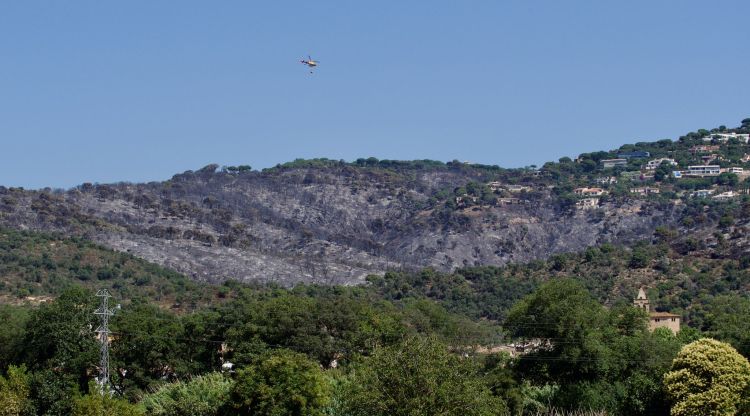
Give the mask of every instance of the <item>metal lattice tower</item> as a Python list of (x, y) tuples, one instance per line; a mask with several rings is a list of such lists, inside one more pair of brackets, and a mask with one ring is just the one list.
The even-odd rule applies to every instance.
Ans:
[(101, 289), (95, 295), (101, 298), (101, 306), (93, 313), (100, 317), (101, 322), (96, 331), (101, 345), (100, 360), (100, 373), (98, 381), (102, 395), (109, 391), (109, 336), (110, 332), (108, 327), (109, 317), (114, 316), (114, 308), (109, 310), (108, 299), (112, 297), (106, 289)]

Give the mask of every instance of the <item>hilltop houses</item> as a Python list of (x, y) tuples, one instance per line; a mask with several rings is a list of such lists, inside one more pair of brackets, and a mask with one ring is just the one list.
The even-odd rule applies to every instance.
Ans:
[[(600, 203), (597, 199), (609, 194), (615, 195), (614, 204), (627, 193), (633, 199), (643, 199), (647, 197), (662, 201), (671, 200), (677, 204), (682, 203), (678, 198), (701, 197), (719, 201), (732, 199), (746, 194), (750, 195), (745, 179), (750, 178), (750, 134), (743, 130), (720, 131), (716, 129), (710, 134), (705, 131), (697, 133), (709, 136), (703, 137), (690, 134), (689, 139), (665, 146), (660, 141), (659, 146), (629, 145), (617, 150), (580, 155), (575, 161), (586, 165), (574, 173), (576, 188), (571, 191), (576, 196), (575, 203), (577, 209), (588, 209), (599, 207)], [(698, 183), (705, 189), (693, 190)], [(725, 144), (730, 141), (736, 144), (729, 147)], [(697, 182), (690, 178), (705, 178)], [(733, 174), (725, 179), (723, 173)], [(598, 161), (598, 166), (594, 167), (592, 161)], [(598, 159), (603, 156), (611, 159)], [(738, 149), (744, 148), (745, 154)], [(548, 189), (554, 186), (547, 184)]]
[[(644, 197), (655, 194), (659, 194), (666, 190), (675, 191), (671, 186), (660, 184), (667, 176), (666, 172), (657, 174), (657, 169), (661, 166), (668, 165), (668, 176), (675, 179), (679, 180), (689, 177), (696, 177), (701, 178), (718, 176), (723, 173), (729, 173), (739, 176), (741, 180), (750, 176), (750, 171), (741, 166), (720, 167), (719, 161), (724, 164), (737, 160), (733, 157), (728, 159), (721, 151), (721, 146), (713, 144), (692, 146), (690, 150), (694, 156), (689, 159), (694, 164), (681, 169), (677, 160), (674, 156), (666, 157), (665, 153), (657, 156), (664, 156), (646, 160), (639, 171), (628, 159), (651, 157), (650, 152), (640, 151), (619, 152), (616, 159), (603, 159), (599, 161), (601, 168), (628, 167), (619, 171), (619, 177), (629, 181), (625, 183), (632, 196)], [(588, 209), (599, 206), (599, 202), (590, 199), (606, 195), (611, 185), (618, 183), (618, 177), (605, 173), (601, 176), (590, 178), (590, 183), (573, 190), (574, 195), (580, 197), (576, 203), (576, 207), (580, 209)], [(695, 197), (712, 197), (717, 200), (728, 200), (738, 196), (737, 191), (718, 194), (721, 190), (699, 190), (691, 193), (681, 191), (679, 185), (676, 194)], [(726, 137), (741, 139), (745, 136), (727, 132)], [(750, 154), (745, 154), (741, 162), (750, 164)], [(675, 153), (670, 150), (669, 155)]]
[(649, 330), (653, 331), (657, 328), (665, 327), (676, 333), (680, 331), (680, 315), (673, 314), (666, 312), (661, 312), (651, 311), (650, 304), (643, 287), (641, 287), (638, 292), (637, 296), (634, 300), (634, 306), (644, 310), (649, 314)]

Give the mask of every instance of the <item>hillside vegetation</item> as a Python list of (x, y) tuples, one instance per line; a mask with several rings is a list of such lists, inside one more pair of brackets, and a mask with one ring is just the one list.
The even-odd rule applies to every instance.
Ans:
[(55, 297), (69, 287), (78, 285), (92, 289), (107, 288), (120, 299), (146, 298), (151, 301), (167, 306), (194, 305), (207, 302), (217, 293), (217, 288), (196, 283), (176, 272), (145, 261), (126, 253), (121, 253), (100, 246), (81, 238), (67, 238), (60, 235), (26, 231), (16, 231), (0, 227), (0, 297), (4, 302), (17, 303), (25, 301), (35, 303)]
[[(680, 385), (663, 381), (679, 351), (688, 343), (707, 335), (733, 344), (716, 344), (739, 365), (721, 371), (739, 373), (733, 380), (750, 380), (739, 352), (750, 355), (750, 299), (738, 295), (704, 296), (706, 317), (699, 329), (686, 327), (676, 335), (665, 329), (647, 331), (645, 312), (623, 302), (605, 308), (579, 281), (559, 277), (532, 287), (524, 297), (512, 302), (527, 286), (505, 299), (510, 308), (495, 304), (505, 317), (501, 322), (473, 319), (451, 311), (473, 303), (477, 295), (461, 294), (461, 285), (445, 282), (443, 290), (453, 295), (447, 300), (430, 291), (439, 280), (428, 271), (408, 279), (429, 284), (409, 286), (402, 280), (398, 286), (410, 295), (383, 296), (385, 286), (357, 287), (299, 286), (293, 290), (232, 284), (226, 301), (179, 314), (140, 299), (124, 305), (111, 320), (112, 396), (101, 396), (93, 380), (98, 371), (99, 347), (95, 338), (97, 299), (92, 291), (70, 286), (54, 300), (37, 306), (0, 306), (0, 369), (0, 405), (13, 404), (24, 408), (15, 415), (100, 415), (103, 407), (113, 414), (235, 415), (240, 414), (426, 415), (438, 412), (450, 415), (533, 415), (541, 412), (594, 410), (614, 415), (668, 415), (671, 404), (664, 391), (676, 392)], [(511, 341), (537, 340), (539, 346), (513, 358), (505, 352), (489, 353)], [(721, 406), (748, 406), (745, 381), (731, 385), (734, 392)], [(717, 378), (711, 388), (721, 390), (724, 382)], [(490, 275), (474, 269), (465, 275)], [(399, 280), (385, 276), (394, 284)]]

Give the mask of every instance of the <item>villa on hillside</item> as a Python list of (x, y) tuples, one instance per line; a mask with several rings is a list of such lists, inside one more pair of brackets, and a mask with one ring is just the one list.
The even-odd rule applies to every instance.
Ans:
[(530, 191), (533, 189), (529, 186), (519, 185), (505, 185), (498, 181), (493, 181), (486, 184), (493, 192), (504, 190), (511, 192), (515, 192)]
[(712, 196), (712, 199), (719, 200), (729, 200), (735, 198), (739, 196), (739, 194), (734, 192), (735, 191), (729, 191), (723, 192), (719, 194)]
[(518, 185), (507, 185), (503, 188), (510, 192), (515, 192), (530, 191), (533, 189), (532, 188), (528, 186)]
[(674, 334), (680, 331), (680, 315), (673, 314), (666, 312), (652, 312), (650, 309), (650, 303), (642, 286), (638, 292), (637, 296), (634, 300), (634, 306), (644, 310), (649, 314), (649, 330), (653, 331), (654, 329), (663, 327), (670, 329)]
[(581, 196), (601, 196), (605, 194), (607, 192), (600, 188), (577, 188), (575, 189), (574, 190), (574, 194)]
[(713, 133), (708, 136), (703, 137), (703, 141), (708, 141), (727, 142), (731, 139), (736, 139), (741, 142), (747, 144), (750, 140), (750, 134), (740, 134), (734, 132), (730, 133)]
[(719, 165), (692, 165), (694, 166), (688, 166), (687, 172), (686, 170), (683, 175), (692, 176), (697, 176), (701, 177), (706, 176), (716, 176), (721, 173), (721, 169)]
[(646, 164), (645, 169), (648, 170), (655, 170), (664, 162), (665, 162), (672, 166), (677, 166), (677, 162), (673, 159), (669, 158), (660, 158), (658, 159), (651, 160)]
[(692, 197), (705, 198), (713, 194), (714, 190), (710, 189), (700, 189), (702, 190), (697, 190), (691, 193), (690, 196)]
[(740, 167), (730, 167), (726, 169), (723, 170), (726, 172), (735, 174), (740, 175), (744, 175), (744, 168)]

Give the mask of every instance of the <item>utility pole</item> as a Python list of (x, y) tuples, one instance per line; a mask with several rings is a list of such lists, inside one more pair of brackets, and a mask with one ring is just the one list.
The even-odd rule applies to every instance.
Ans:
[(101, 345), (100, 356), (100, 373), (98, 381), (101, 394), (109, 393), (109, 336), (110, 332), (108, 327), (109, 317), (114, 316), (114, 308), (109, 310), (108, 299), (112, 297), (106, 289), (97, 290), (96, 296), (101, 298), (101, 306), (93, 313), (100, 317), (101, 322), (96, 331)]

